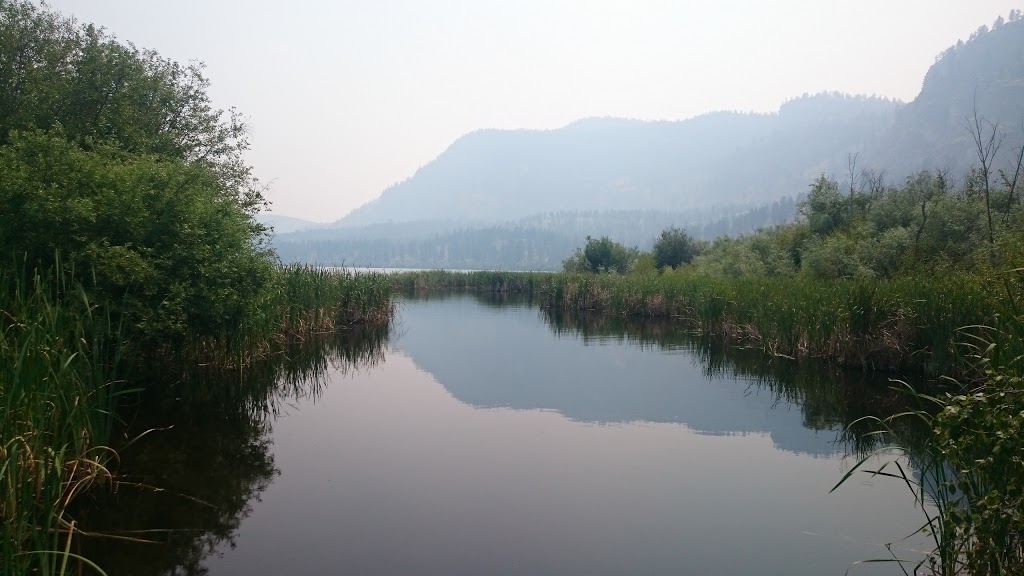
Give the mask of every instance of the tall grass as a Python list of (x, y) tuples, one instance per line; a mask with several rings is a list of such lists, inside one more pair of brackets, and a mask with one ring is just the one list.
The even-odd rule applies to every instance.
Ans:
[(540, 287), (547, 285), (553, 275), (552, 273), (539, 272), (476, 271), (470, 272), (432, 270), (430, 271), (402, 272), (389, 274), (394, 289), (407, 292), (433, 290), (458, 289), (530, 294)]
[[(822, 281), (805, 277), (787, 278), (752, 277), (748, 278), (711, 277), (683, 272), (641, 275), (504, 273), (458, 273), (436, 272), (395, 274), (392, 281), (401, 289), (461, 289), (517, 292), (532, 295), (541, 307), (564, 310), (587, 310), (609, 315), (649, 318), (669, 318), (694, 331), (781, 356), (826, 358), (844, 365), (878, 369), (921, 371), (934, 374), (943, 373), (949, 366), (963, 365), (965, 354), (955, 335), (957, 329), (1006, 313), (1005, 301), (994, 294), (989, 281), (972, 275), (875, 280)], [(1024, 354), (1024, 347), (1015, 343), (1009, 353)], [(1011, 289), (1020, 293), (1022, 282), (1014, 282)]]
[(300, 265), (292, 265), (281, 267), (276, 289), (270, 298), (271, 314), (280, 333), (286, 336), (302, 337), (312, 332), (332, 332), (358, 324), (383, 324), (389, 321), (393, 313), (391, 282), (385, 274), (373, 272), (358, 273), (344, 269), (329, 269)]
[(0, 567), (5, 574), (56, 573), (66, 570), (69, 556), (64, 551), (75, 530), (65, 511), (77, 495), (111, 478), (107, 467), (114, 455), (106, 446), (109, 439), (116, 397), (123, 392), (118, 376), (122, 363), (120, 333), (113, 321), (89, 303), (83, 290), (62, 276), (50, 280), (38, 275), (16, 277), (0, 272), (0, 342), (0, 556)]
[[(1024, 342), (1024, 317), (1015, 281), (1024, 280), (1024, 269), (1013, 271), (1005, 286), (1006, 315), (993, 316), (990, 324), (966, 327), (959, 333), (977, 371), (985, 377), (975, 384), (961, 385), (950, 379), (952, 390), (936, 395), (925, 394), (906, 384), (902, 384), (909, 396), (919, 402), (921, 408), (885, 418), (870, 417), (901, 445), (899, 427), (904, 419), (920, 420), (932, 432), (928, 442), (915, 449), (900, 451), (921, 474), (912, 476), (894, 459), (869, 474), (893, 478), (908, 485), (923, 510), (931, 503), (937, 511), (926, 515), (920, 531), (930, 536), (935, 548), (925, 560), (913, 566), (914, 571), (924, 568), (943, 576), (992, 576), (1024, 573), (1024, 354), (1019, 352)], [(862, 460), (837, 484), (837, 489), (869, 460)], [(907, 564), (895, 555), (890, 561)]]
[[(211, 387), (193, 386), (189, 401), (199, 403), (216, 398), (251, 398), (250, 390), (259, 386), (253, 379), (268, 377), (288, 382), (325, 366), (299, 366), (301, 358), (321, 357), (307, 353), (310, 347), (339, 348), (337, 333), (352, 333), (356, 326), (369, 326), (376, 342), (394, 314), (390, 279), (380, 275), (292, 266), (277, 270), (270, 290), (249, 310), (236, 331), (138, 347), (121, 329), (122, 323), (88, 300), (86, 292), (74, 279), (57, 274), (14, 274), (0, 267), (0, 574), (57, 574), (69, 569), (96, 568), (86, 559), (73, 556), (69, 543), (78, 531), (67, 513), (74, 499), (92, 487), (110, 483), (117, 454), (108, 447), (120, 396), (130, 391), (128, 380), (162, 387), (194, 377), (203, 371), (220, 373)], [(380, 348), (354, 346), (350, 353), (360, 357)], [(271, 356), (277, 368), (268, 373), (266, 367)], [(263, 404), (252, 403), (250, 409), (264, 409)], [(238, 390), (223, 383), (236, 382)], [(234, 371), (234, 378), (222, 377)]]
[[(278, 475), (270, 436), (275, 416), (302, 400), (316, 399), (336, 375), (366, 369), (383, 360), (390, 327), (366, 323), (355, 328), (286, 343), (269, 355), (255, 361), (243, 372), (211, 365), (194, 367), (181, 381), (148, 387), (121, 409), (125, 423), (116, 427), (114, 446), (121, 456), (113, 490), (95, 490), (79, 499), (69, 512), (89, 533), (76, 539), (77, 552), (101, 565), (110, 574), (202, 574), (202, 560), (212, 550), (232, 544), (243, 520), (252, 512), (252, 504)], [(155, 430), (135, 441), (130, 441), (146, 430)]]
[(291, 342), (322, 340), (321, 336), (351, 329), (361, 325), (387, 326), (394, 315), (393, 289), (391, 280), (383, 273), (359, 273), (342, 269), (328, 269), (305, 265), (285, 265), (277, 270), (269, 289), (250, 308), (235, 329), (214, 335), (190, 336), (181, 342), (169, 342), (154, 350), (140, 351), (147, 359), (144, 367), (148, 374), (176, 373), (179, 379), (196, 364), (227, 370), (245, 370), (266, 360), (268, 355), (282, 352), (284, 345)]

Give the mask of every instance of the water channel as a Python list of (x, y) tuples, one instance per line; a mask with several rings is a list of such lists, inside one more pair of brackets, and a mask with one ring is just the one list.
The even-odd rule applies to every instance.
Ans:
[[(333, 343), (263, 377), (261, 392), (242, 399), (211, 386), (150, 401), (128, 426), (153, 430), (123, 453), (125, 482), (115, 493), (95, 498), (78, 514), (83, 525), (108, 536), (84, 539), (80, 552), (115, 574), (417, 574), (472, 575), (605, 574), (842, 575), (858, 560), (891, 557), (887, 542), (900, 557), (919, 558), (923, 540), (900, 541), (925, 522), (905, 484), (862, 474), (830, 495), (829, 491), (868, 446), (842, 430), (861, 415), (897, 409), (884, 381), (741, 350), (723, 352), (667, 325), (626, 323), (584, 316), (558, 317), (530, 304), (469, 295), (403, 299), (392, 332)], [(895, 565), (867, 564), (853, 567), (853, 574), (897, 574)], [(185, 402), (187, 393), (212, 395), (203, 402)]]

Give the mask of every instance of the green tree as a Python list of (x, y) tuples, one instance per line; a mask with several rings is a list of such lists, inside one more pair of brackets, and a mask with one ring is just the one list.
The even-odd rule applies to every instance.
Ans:
[(799, 206), (799, 213), (805, 217), (810, 227), (811, 233), (815, 235), (826, 235), (847, 225), (850, 219), (849, 198), (841, 193), (837, 182), (824, 176), (820, 176), (812, 185), (807, 197)]
[(202, 164), (150, 155), (131, 155), (101, 144), (86, 152), (61, 137), (37, 131), (17, 134), (0, 151), (0, 251), (9, 265), (12, 254), (31, 263), (54, 264), (56, 254), (62, 267), (89, 279), (93, 299), (124, 311), (139, 330), (148, 336), (163, 338), (186, 333), (211, 334), (242, 324), (271, 280), (275, 261), (248, 215), (222, 189), (224, 183)]
[(674, 268), (691, 262), (693, 258), (701, 253), (702, 245), (685, 231), (674, 226), (662, 231), (653, 246), (654, 265), (660, 270), (666, 267)]
[(577, 249), (573, 256), (563, 261), (563, 269), (568, 272), (587, 272), (598, 273), (607, 272), (628, 273), (640, 253), (637, 248), (628, 248), (606, 236), (597, 239), (587, 236), (585, 246)]
[(0, 0), (0, 175), (0, 267), (19, 261), (44, 270), (59, 266), (89, 280), (94, 301), (105, 301), (125, 312), (144, 337), (218, 334), (236, 327), (253, 309), (271, 282), (275, 258), (266, 246), (265, 229), (252, 218), (265, 204), (261, 188), (242, 157), (247, 148), (246, 129), (237, 112), (214, 109), (207, 92), (209, 85), (199, 64), (185, 66), (122, 43), (92, 25), (83, 25), (26, 1)]

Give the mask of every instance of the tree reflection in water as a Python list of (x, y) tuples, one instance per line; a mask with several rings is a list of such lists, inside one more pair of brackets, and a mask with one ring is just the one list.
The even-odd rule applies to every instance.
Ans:
[[(666, 350), (685, 350), (697, 359), (705, 376), (710, 380), (729, 378), (748, 380), (752, 387), (772, 393), (776, 402), (800, 406), (804, 427), (818, 431), (837, 430), (836, 444), (852, 455), (864, 455), (881, 447), (892, 440), (877, 427), (877, 421), (869, 417), (885, 417), (919, 408), (908, 395), (897, 390), (891, 379), (899, 375), (844, 369), (822, 360), (805, 358), (798, 361), (785, 357), (774, 357), (756, 349), (731, 346), (720, 339), (706, 338), (679, 328), (670, 321), (606, 315), (585, 312), (569, 313), (552, 309), (541, 309), (541, 315), (554, 334), (583, 338), (584, 342), (614, 339)], [(929, 434), (917, 418), (900, 418), (892, 422), (901, 440), (910, 440), (912, 445), (901, 447), (907, 450), (920, 449)]]
[[(86, 534), (76, 540), (77, 552), (94, 561), (110, 574), (163, 575), (203, 575), (203, 558), (233, 544), (240, 525), (278, 473), (270, 447), (270, 432), (275, 418), (288, 403), (320, 396), (329, 375), (371, 367), (383, 361), (389, 328), (364, 327), (312, 340), (283, 343), (278, 350), (242, 371), (213, 372), (199, 368), (176, 382), (156, 381), (122, 410), (124, 422), (117, 483), (108, 491), (98, 490), (79, 502), (73, 516)], [(126, 440), (146, 433), (134, 442)]]

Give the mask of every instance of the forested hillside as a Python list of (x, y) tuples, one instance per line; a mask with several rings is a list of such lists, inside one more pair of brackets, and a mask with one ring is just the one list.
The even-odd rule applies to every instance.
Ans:
[(659, 210), (679, 212), (717, 204), (760, 204), (802, 191), (808, 181), (823, 169), (846, 161), (847, 152), (890, 126), (897, 103), (883, 99), (823, 94), (799, 98), (784, 105), (777, 115), (718, 112), (679, 122), (651, 122), (617, 119), (584, 119), (557, 130), (481, 131), (468, 134), (408, 179), (385, 190), (380, 198), (360, 208), (339, 223), (348, 226), (433, 219), (466, 220), (498, 223), (542, 212), (592, 210)]
[(368, 267), (530, 270), (558, 270), (563, 261), (589, 235), (611, 236), (628, 245), (649, 249), (659, 233), (667, 227), (682, 226), (697, 238), (708, 239), (751, 232), (758, 228), (792, 221), (796, 213), (796, 201), (789, 197), (755, 209), (725, 207), (688, 213), (644, 211), (596, 211), (543, 213), (500, 225), (456, 227), (449, 221), (426, 221), (334, 229), (319, 229), (280, 236), (275, 244), (278, 253), (284, 261)]
[(290, 234), (280, 229), (274, 244), (285, 260), (379, 266), (554, 269), (586, 235), (605, 235), (624, 244), (644, 248), (667, 226), (680, 226), (698, 238), (710, 239), (787, 221), (794, 216), (793, 199), (802, 196), (820, 175), (835, 179), (844, 189), (881, 190), (925, 170), (944, 173), (953, 187), (966, 185), (971, 167), (979, 164), (977, 135), (994, 143), (986, 162), (994, 178), (1011, 167), (1024, 140), (1024, 21), (1017, 10), (938, 54), (915, 100), (906, 104), (881, 97), (825, 93), (794, 98), (772, 114), (714, 112), (684, 121), (658, 122), (604, 118), (580, 120), (558, 130), (479, 130), (457, 140), (440, 156), (333, 226)]
[(921, 170), (947, 170), (960, 177), (969, 167), (978, 163), (977, 153), (970, 128), (976, 110), (984, 128), (996, 125), (1004, 138), (996, 159), (997, 166), (1009, 165), (1015, 149), (1024, 141), (1024, 24), (1020, 11), (1013, 11), (1008, 22), (1000, 16), (991, 27), (982, 26), (965, 41), (959, 41), (940, 54), (925, 76), (921, 91), (916, 99), (898, 111), (894, 123), (880, 143), (867, 149), (866, 158), (877, 167), (891, 170), (898, 179)]

